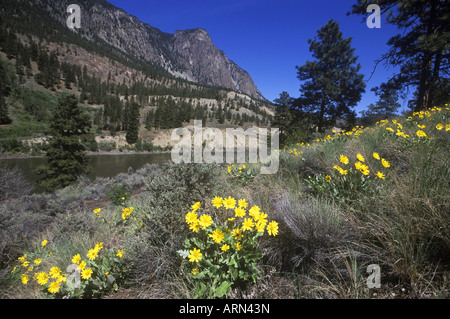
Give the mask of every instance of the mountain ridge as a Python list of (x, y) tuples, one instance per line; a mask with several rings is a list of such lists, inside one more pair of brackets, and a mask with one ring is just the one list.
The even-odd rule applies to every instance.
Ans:
[(74, 33), (94, 44), (102, 46), (108, 46), (119, 51), (128, 58), (135, 59), (165, 71), (174, 76), (201, 84), (222, 87), (246, 94), (257, 99), (266, 100), (256, 86), (248, 72), (244, 70), (226, 56), (225, 52), (216, 47), (206, 29), (201, 28), (178, 30), (172, 34), (164, 32), (104, 0), (62, 0), (58, 1), (46, 0), (38, 0), (34, 1), (22, 0), (15, 1), (6, 0), (4, 1), (17, 3), (17, 7), (28, 8), (28, 13), (26, 9), (18, 14), (24, 15), (33, 12), (39, 12), (46, 15), (61, 26), (66, 28), (66, 20), (69, 15), (66, 11), (68, 4), (79, 4), (81, 13), (81, 29), (75, 29)]

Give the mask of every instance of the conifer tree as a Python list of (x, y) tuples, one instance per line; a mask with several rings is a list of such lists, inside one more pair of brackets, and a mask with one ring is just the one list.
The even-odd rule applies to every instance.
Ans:
[(126, 139), (128, 144), (133, 144), (137, 142), (138, 141), (139, 125), (139, 106), (138, 104), (134, 102), (130, 102), (127, 109), (127, 114), (128, 112), (127, 118)]
[(351, 120), (355, 118), (355, 113), (351, 109), (360, 101), (362, 94), (365, 90), (365, 85), (363, 81), (363, 75), (358, 73), (360, 69), (360, 65), (356, 64), (357, 58), (354, 54), (354, 49), (350, 46), (351, 38), (344, 39), (337, 22), (330, 19), (327, 24), (319, 29), (316, 36), (312, 39), (308, 40), (312, 54), (315, 59), (314, 61), (308, 61), (302, 66), (297, 66), (299, 80), (303, 82), (300, 89), (301, 95), (298, 100), (300, 108), (308, 114), (312, 115), (313, 121), (319, 132), (323, 132), (325, 128), (335, 124), (336, 119), (340, 118)]
[(390, 66), (399, 67), (399, 72), (393, 75), (390, 80), (403, 89), (405, 94), (410, 87), (416, 90), (413, 99), (409, 101), (410, 106), (416, 111), (429, 108), (438, 103), (447, 103), (450, 92), (449, 70), (450, 66), (449, 60), (450, 56), (449, 46), (450, 38), (450, 8), (448, 1), (436, 0), (357, 0), (355, 5), (353, 5), (351, 13), (364, 15), (366, 20), (368, 4), (375, 3), (380, 7), (382, 17), (386, 17), (385, 21), (398, 27), (399, 33), (391, 38), (387, 43), (390, 47), (388, 52), (383, 55), (376, 63), (384, 62)]
[(51, 191), (65, 187), (76, 182), (79, 176), (88, 172), (88, 159), (86, 155), (86, 148), (82, 142), (87, 140), (90, 133), (91, 125), (89, 117), (78, 105), (78, 98), (74, 95), (68, 95), (60, 98), (58, 106), (54, 112), (50, 125), (50, 131), (51, 139), (46, 148), (46, 164), (39, 167), (36, 171), (40, 176), (40, 184), (44, 186), (46, 190)]

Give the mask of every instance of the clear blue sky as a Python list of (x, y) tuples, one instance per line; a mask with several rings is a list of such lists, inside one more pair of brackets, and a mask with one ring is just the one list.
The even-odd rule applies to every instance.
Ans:
[[(382, 16), (381, 29), (370, 29), (366, 26), (365, 17), (357, 15), (345, 16), (357, 0), (229, 0), (223, 1), (205, 0), (108, 0), (114, 5), (137, 17), (142, 21), (167, 33), (173, 33), (177, 30), (197, 28), (203, 28), (208, 31), (214, 44), (243, 69), (248, 72), (261, 92), (268, 100), (273, 101), (282, 91), (286, 91), (293, 97), (298, 97), (300, 84), (295, 66), (302, 65), (308, 60), (312, 60), (307, 40), (314, 37), (318, 29), (326, 24), (330, 18), (337, 21), (345, 38), (352, 37), (352, 45), (362, 67), (361, 71), (365, 76), (367, 87), (360, 104), (354, 109), (358, 112), (376, 100), (371, 88), (385, 81), (393, 73), (393, 69), (386, 69), (383, 65), (379, 65), (369, 82), (369, 78), (373, 70), (375, 60), (388, 50), (386, 43), (393, 35), (399, 33), (395, 27), (387, 24)], [(404, 102), (402, 107), (407, 109)]]

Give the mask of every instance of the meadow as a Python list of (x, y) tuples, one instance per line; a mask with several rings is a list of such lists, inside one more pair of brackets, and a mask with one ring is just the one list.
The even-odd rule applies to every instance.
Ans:
[[(168, 164), (164, 166), (147, 165), (137, 171), (120, 174), (113, 178), (81, 179), (79, 183), (49, 194), (24, 194), (13, 189), (24, 186), (18, 173), (13, 180), (0, 183), (9, 189), (8, 196), (0, 197), (0, 298), (258, 298), (262, 299), (343, 298), (449, 298), (448, 280), (450, 267), (450, 201), (449, 195), (450, 167), (449, 162), (450, 108), (446, 105), (395, 119), (379, 121), (372, 127), (356, 127), (349, 131), (331, 131), (309, 143), (298, 143), (277, 151), (281, 167), (276, 175), (259, 175), (259, 164)], [(379, 288), (368, 286), (368, 265), (379, 266)]]

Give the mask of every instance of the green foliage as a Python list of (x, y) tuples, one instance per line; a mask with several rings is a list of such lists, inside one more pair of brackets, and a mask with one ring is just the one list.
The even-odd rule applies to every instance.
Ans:
[(363, 74), (358, 73), (361, 67), (359, 64), (356, 64), (357, 58), (354, 54), (354, 49), (350, 46), (351, 38), (344, 39), (340, 30), (337, 22), (331, 20), (317, 32), (317, 36), (312, 39), (308, 40), (315, 61), (307, 61), (303, 66), (297, 67), (299, 80), (304, 81), (300, 89), (301, 95), (298, 101), (299, 108), (312, 116), (313, 122), (317, 127), (319, 132), (323, 132), (325, 128), (334, 125), (336, 118), (345, 118), (348, 122), (354, 120), (355, 116), (354, 112), (350, 108), (355, 106), (359, 101), (363, 92), (365, 91), (365, 85), (363, 79)]
[(77, 98), (73, 95), (61, 97), (58, 107), (55, 111), (50, 125), (52, 138), (46, 148), (46, 156), (47, 164), (41, 166), (37, 169), (37, 173), (41, 176), (40, 183), (48, 190), (53, 190), (67, 186), (76, 182), (78, 178), (81, 174), (86, 173), (88, 169), (86, 153), (86, 149), (82, 142), (90, 133), (91, 123), (89, 119), (83, 111), (79, 108)]
[(248, 169), (246, 165), (238, 166), (237, 166), (233, 164), (229, 165), (227, 169), (227, 173), (229, 177), (232, 181), (235, 181), (240, 184), (245, 185), (249, 183), (254, 180), (254, 179), (257, 175), (257, 171), (254, 167), (249, 168)]
[[(254, 206), (248, 211), (249, 215), (247, 219), (247, 203), (240, 201), (237, 207), (234, 197), (222, 198), (217, 197), (212, 201), (218, 212), (210, 210), (200, 215), (200, 202), (194, 204), (191, 211), (185, 217), (187, 223), (194, 234), (185, 240), (185, 250), (178, 251), (181, 257), (188, 259), (190, 264), (188, 268), (192, 269), (191, 273), (196, 283), (195, 298), (221, 298), (228, 295), (232, 288), (242, 288), (249, 282), (256, 283), (261, 276), (261, 272), (258, 268), (263, 256), (258, 247), (258, 242), (267, 229), (268, 236), (278, 234), (278, 226), (276, 222), (268, 222), (266, 214), (260, 211), (259, 206)], [(214, 221), (211, 216), (215, 216)]]
[(124, 183), (123, 183), (119, 185), (115, 184), (110, 187), (106, 194), (107, 194), (108, 198), (112, 201), (114, 205), (119, 206), (125, 207), (125, 205), (126, 201), (130, 198), (131, 194), (126, 184)]

